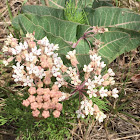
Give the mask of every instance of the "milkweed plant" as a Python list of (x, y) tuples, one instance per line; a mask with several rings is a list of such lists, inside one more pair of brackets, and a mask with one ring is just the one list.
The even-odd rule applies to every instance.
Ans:
[[(78, 118), (85, 118), (89, 115), (90, 116), (94, 116), (101, 124), (106, 117), (103, 111), (99, 109), (98, 105), (92, 101), (92, 98), (98, 98), (102, 99), (106, 98), (110, 96), (114, 98), (118, 98), (118, 92), (117, 88), (111, 88), (111, 86), (115, 84), (114, 76), (115, 74), (111, 68), (103, 72), (103, 69), (107, 66), (102, 60), (101, 56), (98, 55), (98, 50), (100, 43), (96, 39), (93, 43), (95, 47), (90, 48), (89, 55), (90, 61), (88, 65), (84, 65), (83, 68), (79, 67), (80, 61), (79, 63), (76, 57), (76, 49), (75, 49), (77, 45), (83, 37), (79, 39), (76, 43), (72, 44), (73, 50), (68, 52), (65, 58), (69, 61), (70, 65), (65, 64), (63, 60), (57, 52), (59, 48), (59, 44), (53, 44), (48, 40), (47, 36), (39, 40), (35, 40), (35, 32), (31, 33), (27, 33), (22, 42), (21, 42), (11, 34), (7, 38), (3, 51), (5, 54), (9, 55), (9, 59), (4, 59), (3, 62), (7, 66), (12, 60), (14, 64), (12, 67), (13, 69), (12, 79), (16, 82), (24, 87), (28, 87), (28, 98), (22, 101), (23, 106), (31, 108), (33, 117), (43, 119), (50, 117), (51, 113), (57, 119), (61, 114), (63, 107), (62, 103), (66, 100), (68, 100), (76, 94), (79, 94), (79, 106), (75, 107), (76, 108), (75, 112)], [(83, 34), (86, 35), (89, 33), (94, 35), (97, 34), (102, 34), (109, 29), (101, 27), (93, 26), (91, 29)], [(70, 93), (63, 89), (69, 89)]]

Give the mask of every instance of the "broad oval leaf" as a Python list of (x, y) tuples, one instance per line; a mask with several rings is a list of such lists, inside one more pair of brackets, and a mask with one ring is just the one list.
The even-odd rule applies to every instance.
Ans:
[(137, 31), (140, 30), (140, 15), (134, 12), (124, 8), (110, 7), (99, 7), (94, 10), (90, 8), (86, 8), (85, 11), (88, 12), (87, 17), (88, 15), (89, 24), (92, 26), (98, 26), (113, 27), (117, 27), (127, 29), (133, 30)]
[(50, 7), (45, 6), (31, 5), (27, 5), (22, 7), (22, 12), (25, 13), (29, 13), (34, 14), (40, 16), (47, 16), (47, 15), (56, 17), (62, 19), (64, 19), (64, 10), (60, 9), (58, 9)]

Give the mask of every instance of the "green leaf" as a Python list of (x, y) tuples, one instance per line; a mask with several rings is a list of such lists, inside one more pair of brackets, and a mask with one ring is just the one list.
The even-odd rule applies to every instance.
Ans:
[(96, 8), (103, 6), (108, 6), (113, 7), (113, 6), (111, 2), (112, 1), (108, 1), (102, 0), (103, 1), (99, 0), (94, 0), (92, 7), (93, 8), (95, 9)]
[(47, 16), (45, 15), (56, 17), (62, 19), (64, 19), (64, 11), (61, 9), (57, 9), (50, 7), (45, 6), (31, 5), (27, 5), (22, 7), (22, 12), (25, 13), (29, 13), (34, 14), (40, 16)]
[[(23, 7), (23, 11), (29, 11), (25, 14), (21, 14), (16, 17), (12, 22), (15, 28), (19, 29), (17, 30), (22, 30), (24, 34), (27, 32), (33, 33), (31, 32), (35, 31), (35, 35), (36, 39), (41, 39), (45, 36), (47, 36), (50, 41), (50, 42), (54, 43), (59, 44), (60, 48), (59, 52), (64, 60), (65, 60), (65, 56), (67, 52), (71, 50), (71, 48), (68, 42), (72, 43), (77, 41), (84, 33), (89, 26), (87, 25), (83, 25), (76, 23), (64, 20), (57, 18), (59, 14), (54, 9), (52, 10), (49, 8), (42, 7), (43, 11), (44, 12), (42, 12), (38, 10), (38, 6), (33, 8), (27, 7), (29, 6), (25, 7), (27, 6)], [(129, 51), (135, 48), (139, 45), (140, 45), (140, 33), (137, 32), (132, 30), (128, 30), (127, 28), (131, 27), (132, 29), (137, 29), (138, 25), (133, 21), (132, 20), (131, 26), (129, 24), (125, 26), (126, 29), (118, 28), (114, 28), (110, 27), (108, 32), (106, 32), (95, 37), (98, 39), (103, 43), (99, 49), (99, 53), (103, 58), (103, 59), (107, 64), (111, 62), (117, 57), (121, 54), (127, 51)], [(80, 64), (80, 66), (82, 66), (89, 63), (89, 58), (88, 54), (89, 50), (89, 46), (87, 42), (85, 41), (81, 41), (76, 48), (78, 55), (77, 53), (77, 58)], [(105, 7), (103, 8), (97, 8), (96, 10), (92, 10), (90, 14), (92, 15), (89, 16), (96, 17), (100, 10), (100, 13)], [(102, 19), (97, 17), (98, 18), (89, 23), (91, 24), (93, 22), (94, 26), (98, 23), (102, 23)], [(118, 19), (111, 23), (109, 24), (113, 24), (110, 26), (116, 26), (116, 21), (124, 21), (122, 20), (118, 20)], [(50, 10), (50, 12), (46, 13), (47, 14), (52, 13), (49, 15), (45, 15), (45, 12), (45, 11)], [(115, 11), (116, 10), (120, 13), (119, 11), (122, 11), (122, 9), (115, 8)], [(106, 26), (110, 25), (106, 23), (104, 19), (105, 26)], [(138, 16), (140, 15), (132, 13), (137, 17), (140, 17)], [(33, 12), (37, 14), (34, 14), (28, 13)], [(110, 18), (106, 20), (106, 21), (110, 21)], [(67, 60), (65, 62), (68, 64)], [(54, 10), (55, 12), (51, 12)], [(93, 16), (91, 13), (93, 12)], [(128, 19), (125, 17), (124, 15), (125, 19)]]
[(48, 0), (48, 3), (50, 7), (63, 9), (65, 6), (65, 0)]
[(140, 30), (140, 15), (130, 10), (124, 8), (110, 7), (99, 7), (101, 8), (97, 8), (94, 10), (90, 8), (87, 8), (86, 7), (85, 12), (89, 13), (87, 15), (89, 22), (90, 25), (93, 26), (98, 26), (113, 27), (117, 27), (127, 29), (133, 30), (137, 31)]

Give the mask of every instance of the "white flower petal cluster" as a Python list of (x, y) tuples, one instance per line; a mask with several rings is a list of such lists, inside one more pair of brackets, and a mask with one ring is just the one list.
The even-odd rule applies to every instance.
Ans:
[(45, 73), (43, 68), (40, 69), (38, 66), (35, 66), (33, 73), (35, 74), (35, 76), (41, 79), (45, 76)]
[(26, 61), (31, 62), (35, 61), (33, 60), (36, 59), (36, 56), (32, 54), (34, 53), (31, 52), (30, 53), (25, 55), (26, 57), (26, 59), (25, 57)]
[(103, 121), (106, 117), (106, 116), (103, 112), (99, 111), (98, 113), (97, 111), (96, 120), (100, 121), (99, 122), (99, 123), (103, 122)]
[(76, 68), (69, 67), (69, 68), (66, 72), (70, 77), (72, 79), (71, 84), (75, 85), (76, 86), (80, 84), (81, 83), (81, 79), (80, 81), (79, 76), (76, 72)]
[(21, 42), (16, 46), (14, 47), (16, 48), (11, 48), (12, 54), (15, 55), (20, 54), (22, 51), (27, 49), (28, 47), (28, 45), (26, 41), (25, 40), (23, 45)]
[(3, 52), (7, 52), (8, 51), (8, 47), (7, 46), (3, 46), (2, 51)]
[(40, 44), (46, 46), (48, 46), (50, 44), (48, 39), (49, 38), (45, 37), (44, 38), (40, 40)]
[(58, 77), (60, 74), (60, 68), (58, 68), (54, 66), (53, 66), (51, 71), (54, 77)]
[(81, 101), (81, 105), (79, 110), (76, 111), (77, 115), (77, 119), (78, 118), (82, 117), (83, 118), (87, 115), (93, 115), (94, 111), (94, 108), (92, 106), (92, 102), (87, 101), (89, 100), (83, 99), (85, 100)]
[(53, 55), (54, 53), (54, 51), (59, 49), (58, 44), (54, 45), (52, 42), (51, 44), (47, 44), (49, 45), (45, 47), (45, 54), (49, 56)]
[(111, 68), (108, 69), (108, 74), (111, 76), (115, 76), (115, 74)]
[(67, 59), (72, 59), (70, 58), (75, 57), (76, 51), (77, 50), (72, 50), (74, 51), (69, 51), (66, 56)]
[(94, 83), (94, 84), (98, 85), (102, 85), (102, 84), (104, 80), (101, 75), (97, 76), (94, 76), (94, 81), (93, 79)]
[(99, 91), (100, 96), (103, 98), (108, 96), (107, 92), (109, 91), (106, 89), (105, 90), (103, 86)]
[(55, 82), (56, 86), (57, 84), (59, 88), (60, 87), (64, 85), (65, 85), (65, 83), (64, 78), (60, 77), (62, 78), (57, 77), (56, 80), (58, 81)]
[(120, 92), (116, 89), (118, 88), (114, 88), (112, 91), (112, 97), (117, 98), (119, 97), (117, 93)]
[(14, 74), (11, 76), (13, 77), (15, 82), (19, 82), (17, 81), (22, 82), (23, 80), (24, 73), (23, 75), (24, 66), (22, 64), (21, 66), (19, 62), (17, 62), (15, 66), (14, 64), (12, 67), (14, 70)]
[(102, 61), (101, 63), (101, 56), (99, 56), (96, 54), (92, 55), (90, 55), (90, 57), (91, 61), (96, 63), (98, 67), (103, 68), (107, 65)]
[(32, 53), (38, 56), (41, 55), (41, 49), (37, 49), (36, 45), (33, 49), (32, 47)]
[(31, 87), (33, 82), (33, 78), (32, 80), (28, 75), (27, 77), (23, 79), (24, 84), (23, 85), (23, 86), (27, 86)]
[(91, 65), (89, 63), (88, 67), (87, 65), (84, 65), (83, 71), (89, 73), (92, 71), (93, 71), (93, 69)]

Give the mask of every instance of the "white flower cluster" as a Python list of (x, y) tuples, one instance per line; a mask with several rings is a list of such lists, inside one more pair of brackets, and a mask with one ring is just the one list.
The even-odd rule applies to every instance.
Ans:
[(84, 118), (86, 117), (84, 116), (91, 115), (95, 115), (96, 120), (98, 120), (100, 124), (102, 121), (103, 123), (103, 121), (106, 117), (106, 115), (102, 112), (101, 112), (96, 104), (94, 104), (94, 108), (91, 100), (89, 102), (87, 99), (83, 99), (85, 100), (81, 101), (81, 105), (79, 110), (76, 111), (77, 117), (77, 118), (81, 118), (79, 117)]
[(20, 54), (20, 53), (28, 48), (28, 44), (25, 40), (23, 45), (21, 42), (16, 46), (14, 47), (16, 48), (11, 48), (12, 54), (15, 55)]
[[(15, 66), (13, 66), (14, 72), (15, 73), (11, 76), (13, 77), (15, 82), (19, 82), (22, 83), (23, 86), (32, 86), (37, 83), (34, 82), (37, 81), (37, 82), (44, 79), (45, 83), (47, 84), (51, 82), (51, 78), (52, 76), (56, 77), (56, 81), (55, 84), (57, 84), (59, 88), (60, 87), (66, 83), (63, 78), (62, 76), (62, 72), (61, 68), (64, 67), (63, 62), (59, 56), (58, 57), (58, 53), (53, 52), (57, 50), (58, 50), (59, 46), (49, 42), (49, 40), (45, 37), (37, 42), (37, 43), (34, 41), (35, 39), (33, 34), (31, 34), (27, 33), (26, 36), (24, 43), (18, 43), (17, 39), (14, 38), (11, 34), (8, 37), (6, 44), (3, 49), (4, 52), (8, 52), (12, 54), (11, 55), (15, 56), (17, 62)], [(8, 61), (5, 60), (3, 61), (5, 65), (8, 65)], [(40, 47), (38, 50), (37, 46), (40, 45)], [(49, 74), (45, 75), (48, 70)]]
[(103, 68), (107, 65), (102, 61), (101, 63), (101, 56), (96, 55), (98, 54), (92, 54), (94, 55), (90, 55), (90, 57), (91, 61), (96, 63), (97, 67), (102, 68)]

